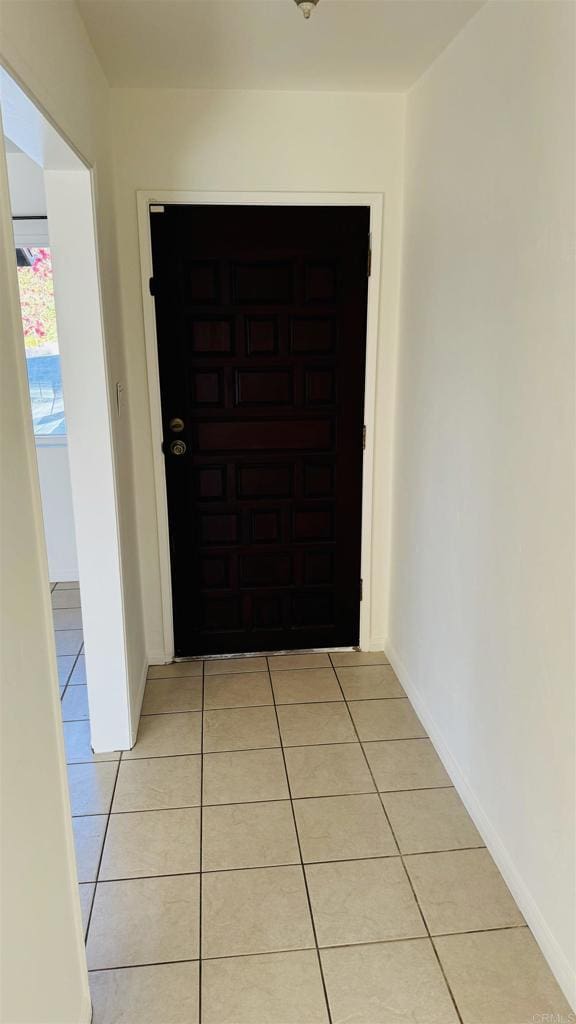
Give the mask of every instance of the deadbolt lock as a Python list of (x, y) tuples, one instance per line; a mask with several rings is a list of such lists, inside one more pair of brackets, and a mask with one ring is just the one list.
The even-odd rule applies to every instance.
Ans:
[(177, 456), (181, 456), (185, 454), (186, 450), (186, 443), (181, 440), (177, 440), (170, 443), (170, 451), (173, 455)]
[(175, 433), (181, 433), (184, 429), (184, 422), (181, 418), (175, 417), (170, 420), (169, 425), (170, 430)]

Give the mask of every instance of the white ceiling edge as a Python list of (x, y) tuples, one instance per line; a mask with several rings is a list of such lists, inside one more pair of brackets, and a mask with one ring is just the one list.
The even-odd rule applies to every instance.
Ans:
[(75, 0), (93, 49), (111, 89), (268, 92), (407, 93), (477, 13), (487, 0), (321, 0), (309, 21), (304, 20), (292, 0)]
[[(472, 23), (478, 16), (482, 9), (496, 0), (479, 0), (474, 4), (475, 9), (468, 19), (437, 54), (431, 62), (423, 69), (421, 73), (408, 88), (404, 91), (404, 95), (408, 96), (431, 71), (435, 66), (457, 42), (461, 35), (468, 30)], [(527, 2), (527, 0), (517, 0), (517, 2)], [(538, 0), (531, 0), (531, 2), (538, 2)], [(507, 2), (512, 2), (512, 0), (507, 0)]]

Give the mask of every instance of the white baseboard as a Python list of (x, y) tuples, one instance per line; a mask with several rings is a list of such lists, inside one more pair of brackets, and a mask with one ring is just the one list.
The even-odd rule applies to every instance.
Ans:
[(421, 692), (410, 677), (406, 667), (391, 641), (387, 640), (383, 645), (369, 648), (385, 650), (398, 678), (428, 734), (453, 783), (519, 907), (541, 950), (572, 1008), (576, 1010), (576, 969), (558, 943), (516, 866), (505, 844), (453, 754), (446, 740)]

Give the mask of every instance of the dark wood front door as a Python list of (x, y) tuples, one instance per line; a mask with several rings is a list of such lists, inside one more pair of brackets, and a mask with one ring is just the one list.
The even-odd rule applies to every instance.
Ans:
[(150, 212), (153, 264), (170, 537), (176, 656), (357, 645), (359, 637), (362, 461), (369, 215), (367, 207), (165, 206)]

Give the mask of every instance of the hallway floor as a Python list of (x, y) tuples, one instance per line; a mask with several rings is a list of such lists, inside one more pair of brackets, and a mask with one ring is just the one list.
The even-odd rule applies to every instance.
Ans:
[(70, 706), (81, 699), (84, 714), (74, 716), (88, 718), (86, 691), (85, 661), (83, 651), (83, 636), (80, 591), (78, 582), (51, 584), (51, 597), (56, 646), (57, 664), (61, 699), (65, 698), (68, 687), (83, 686), (82, 699), (70, 694), (65, 709)]
[[(85, 717), (66, 722), (70, 785), (95, 1024), (352, 1024), (517, 1024), (571, 1013), (530, 932), (383, 654), (335, 653), (198, 661), (150, 668), (137, 744), (130, 752), (91, 755)], [(83, 708), (77, 659), (63, 699), (64, 716)]]

